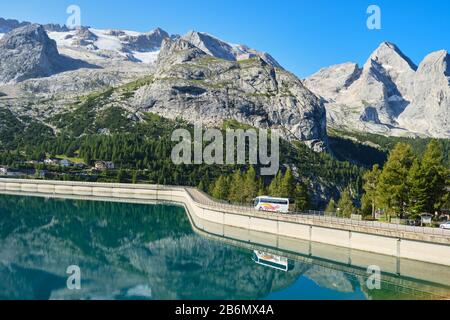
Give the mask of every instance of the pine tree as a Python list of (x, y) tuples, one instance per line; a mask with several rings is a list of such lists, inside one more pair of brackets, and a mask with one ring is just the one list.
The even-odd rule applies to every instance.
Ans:
[(448, 191), (446, 189), (446, 179), (448, 179), (448, 171), (443, 163), (443, 154), (441, 146), (436, 140), (432, 140), (429, 144), (423, 156), (421, 165), (424, 179), (425, 179), (425, 186), (423, 186), (427, 201), (424, 208), (426, 212), (431, 213), (442, 208), (442, 199)]
[(353, 200), (349, 189), (346, 189), (341, 195), (341, 197), (338, 203), (338, 211), (340, 216), (343, 217), (349, 218), (352, 214), (356, 213), (356, 209), (353, 203)]
[(377, 201), (377, 187), (381, 172), (379, 165), (377, 163), (372, 170), (367, 172), (363, 177), (364, 184), (363, 188), (365, 192), (363, 199), (365, 200), (364, 206), (371, 206), (371, 214), (374, 219)]
[(91, 153), (89, 149), (88, 152), (87, 150), (84, 154), (83, 160), (86, 165), (89, 165), (91, 163), (92, 159)]
[(283, 177), (279, 186), (279, 189), (278, 196), (284, 198), (292, 198), (296, 195), (294, 195), (296, 187), (295, 183), (295, 179), (290, 169), (288, 169)]
[(124, 170), (122, 169), (120, 169), (117, 174), (117, 180), (120, 184), (121, 183), (125, 182), (126, 174)]
[(262, 178), (259, 178), (258, 181), (258, 192), (257, 196), (262, 196), (266, 194), (266, 189)]
[(416, 160), (409, 171), (407, 181), (408, 186), (409, 190), (408, 209), (409, 213), (417, 216), (423, 213), (427, 210), (428, 196), (428, 184), (426, 180), (426, 176), (421, 163), (419, 160)]
[(308, 189), (306, 185), (302, 183), (298, 183), (295, 187), (295, 189), (293, 193), (293, 197), (295, 202), (295, 210), (298, 211), (304, 211), (309, 209), (309, 205), (310, 203), (309, 198)]
[(205, 191), (206, 189), (206, 187), (203, 180), (201, 180), (198, 185), (197, 188), (202, 191)]
[(138, 177), (137, 171), (133, 170), (132, 173), (132, 183), (135, 184), (137, 183), (137, 175)]
[(232, 176), (229, 189), (229, 200), (233, 202), (242, 203), (243, 201), (243, 195), (242, 191), (243, 185), (243, 180), (242, 175), (240, 170), (236, 170), (234, 174)]
[(406, 212), (406, 206), (409, 199), (407, 181), (408, 173), (416, 157), (413, 152), (411, 146), (403, 143), (398, 143), (391, 152), (387, 161), (379, 178), (379, 182), (377, 188), (377, 192), (379, 203), (389, 212), (396, 213), (401, 219)]
[(281, 170), (273, 179), (271, 183), (268, 188), (269, 196), (276, 197), (280, 197), (281, 195), (281, 188), (283, 176)]
[(361, 198), (361, 207), (362, 215), (365, 216), (365, 217), (370, 216), (373, 218), (375, 218), (375, 214), (374, 205), (373, 199), (370, 197), (368, 193), (365, 193)]
[(325, 210), (325, 214), (330, 215), (334, 215), (336, 212), (336, 204), (334, 199), (332, 198), (328, 204)]
[(244, 176), (243, 181), (242, 197), (246, 203), (251, 202), (256, 196), (258, 189), (257, 181), (256, 172), (253, 166), (251, 166)]
[(227, 200), (229, 195), (228, 184), (228, 180), (225, 176), (221, 175), (215, 182), (211, 193), (214, 198), (223, 200)]

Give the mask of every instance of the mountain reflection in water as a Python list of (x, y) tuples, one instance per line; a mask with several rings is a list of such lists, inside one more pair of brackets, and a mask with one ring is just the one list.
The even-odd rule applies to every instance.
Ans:
[[(366, 277), (310, 263), (289, 259), (289, 270), (283, 271), (255, 263), (253, 251), (233, 246), (220, 241), (203, 237), (194, 232), (184, 208), (170, 205), (149, 205), (77, 200), (50, 199), (31, 197), (0, 195), (0, 299), (268, 299), (387, 299), (422, 298), (406, 289), (383, 285), (381, 290), (369, 290), (366, 285)], [(66, 268), (74, 264), (81, 268), (81, 290), (68, 290), (66, 284), (67, 279)]]

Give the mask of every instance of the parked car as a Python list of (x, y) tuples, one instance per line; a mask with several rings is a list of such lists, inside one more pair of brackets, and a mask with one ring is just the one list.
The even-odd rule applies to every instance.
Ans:
[(406, 225), (409, 226), (419, 226), (421, 225), (421, 221), (419, 220), (410, 219), (406, 221)]
[(450, 229), (450, 221), (447, 222), (440, 225), (440, 228), (445, 229)]

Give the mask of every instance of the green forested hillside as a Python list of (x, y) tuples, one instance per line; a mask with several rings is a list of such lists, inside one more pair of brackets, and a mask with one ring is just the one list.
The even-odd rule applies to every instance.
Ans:
[[(333, 129), (328, 130), (332, 147), (338, 157), (342, 160), (351, 157), (352, 160), (364, 164), (371, 165), (378, 164), (382, 165), (387, 159), (388, 153), (399, 143), (405, 143), (411, 146), (414, 153), (418, 156), (423, 156), (429, 143), (436, 139), (428, 138), (389, 137), (386, 136), (368, 133), (344, 131)], [(449, 154), (450, 148), (450, 139), (437, 139), (443, 151), (443, 160), (446, 165), (450, 167), (450, 158)]]
[[(52, 168), (46, 178), (65, 179), (167, 184), (197, 186), (206, 191), (213, 192), (218, 180), (222, 178), (221, 183), (233, 184), (229, 179), (238, 172), (243, 177), (253, 170), (249, 165), (226, 166), (222, 165), (174, 165), (171, 160), (171, 150), (176, 143), (171, 141), (171, 133), (178, 128), (185, 128), (192, 132), (194, 127), (181, 120), (168, 120), (149, 113), (137, 117), (108, 99), (114, 94), (126, 95), (131, 90), (135, 90), (141, 83), (137, 83), (80, 98), (78, 103), (73, 106), (72, 111), (53, 117), (47, 125), (28, 118), (19, 118), (6, 108), (0, 108), (0, 165), (7, 165), (13, 168), (36, 167), (24, 163), (28, 160), (41, 161), (47, 157), (61, 156), (78, 159), (88, 165), (92, 165), (96, 160), (113, 161), (118, 169), (88, 174), (82, 170), (59, 168)], [(281, 141), (281, 162), (280, 175), (281, 179), (289, 172), (295, 178), (291, 188), (301, 188), (294, 194), (306, 194), (311, 208), (324, 208), (329, 199), (339, 200), (344, 192), (355, 205), (360, 205), (363, 192), (363, 175), (377, 163), (382, 168), (388, 158), (390, 151), (400, 142), (410, 145), (417, 157), (421, 157), (431, 139), (392, 138), (376, 135), (330, 130), (330, 153), (317, 154), (300, 142)], [(274, 187), (270, 188), (276, 181), (275, 177), (259, 177), (259, 167), (255, 166), (255, 182), (258, 186), (257, 192), (286, 193)], [(450, 147), (449, 140), (439, 140), (444, 164), (449, 165), (448, 151)], [(250, 127), (233, 121), (228, 121), (223, 125), (222, 130)], [(38, 168), (47, 168), (39, 163)], [(238, 202), (244, 199), (231, 199)]]
[[(61, 168), (52, 168), (55, 174), (48, 174), (47, 178), (64, 179), (153, 183), (198, 186), (207, 191), (220, 175), (230, 176), (237, 171), (244, 173), (249, 169), (249, 165), (212, 165), (174, 165), (171, 160), (171, 150), (176, 143), (171, 141), (171, 134), (177, 128), (186, 128), (192, 132), (194, 128), (181, 120), (171, 121), (152, 114), (145, 114), (142, 120), (130, 117), (126, 110), (114, 105), (103, 108), (104, 102), (111, 93), (109, 90), (100, 94), (91, 95), (80, 100), (72, 111), (52, 118), (51, 125), (58, 129), (55, 135), (50, 128), (32, 121), (20, 121), (10, 114), (9, 124), (5, 134), (0, 137), (1, 144), (0, 163), (13, 167), (26, 167), (23, 162), (27, 160), (41, 161), (47, 157), (62, 156), (80, 159), (91, 165), (97, 160), (113, 161), (119, 169), (90, 175), (82, 175), (80, 171)], [(327, 153), (317, 154), (299, 142), (281, 141), (281, 171), (292, 170), (298, 182), (307, 185), (315, 206), (323, 206), (330, 196), (338, 197), (341, 190), (349, 186), (355, 194), (361, 194), (363, 168), (345, 161), (339, 161)], [(221, 129), (243, 127), (238, 123), (230, 121)], [(264, 185), (269, 186), (274, 177), (261, 177)], [(259, 167), (254, 168), (259, 175)], [(41, 169), (46, 166), (38, 165)]]

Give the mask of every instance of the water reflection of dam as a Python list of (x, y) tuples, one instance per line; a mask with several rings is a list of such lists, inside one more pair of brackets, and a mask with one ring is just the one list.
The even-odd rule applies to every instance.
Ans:
[[(188, 206), (184, 205), (193, 229), (202, 236), (212, 240), (248, 250), (250, 257), (253, 250), (257, 250), (274, 254), (289, 259), (301, 266), (314, 266), (315, 270), (324, 273), (340, 272), (354, 276), (361, 282), (368, 278), (367, 268), (374, 265), (379, 266), (382, 272), (383, 286), (420, 298), (429, 297), (448, 298), (450, 290), (450, 268), (446, 266), (397, 258), (398, 257), (365, 252), (349, 248), (333, 246), (326, 244), (302, 240), (258, 231), (248, 230), (206, 220), (191, 212)], [(56, 198), (69, 198), (89, 200), (110, 201), (129, 203), (156, 203), (152, 200), (125, 198), (97, 197), (90, 196), (63, 194), (50, 194), (16, 191), (0, 191), (0, 193)]]
[(193, 216), (214, 223), (246, 230), (250, 232), (260, 232), (277, 236), (284, 236), (297, 239), (334, 245), (339, 247), (370, 252), (407, 259), (444, 265), (450, 267), (450, 231), (430, 228), (419, 228), (379, 223), (341, 219), (317, 219), (302, 215), (289, 215), (263, 212), (257, 212), (252, 208), (222, 204), (212, 200), (197, 190), (192, 188), (164, 186), (74, 182), (27, 180), (0, 179), (0, 191), (50, 195), (64, 197), (78, 196), (87, 198), (102, 197), (108, 201), (115, 199), (120, 201), (139, 200), (146, 201), (150, 200), (167, 201), (183, 204)]
[(395, 291), (413, 296), (425, 298), (450, 298), (450, 268), (445, 266), (409, 260), (328, 245), (284, 237), (271, 235), (260, 232), (249, 231), (213, 223), (189, 215), (195, 231), (205, 237), (250, 250), (257, 250), (270, 253), (288, 259), (297, 263), (312, 265), (324, 272), (334, 270), (354, 275), (361, 279), (369, 279), (368, 269), (371, 265), (381, 268), (383, 287)]

